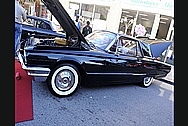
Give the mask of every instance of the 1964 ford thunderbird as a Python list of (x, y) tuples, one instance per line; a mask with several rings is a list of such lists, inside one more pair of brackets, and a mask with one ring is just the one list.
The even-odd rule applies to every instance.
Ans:
[(84, 38), (81, 33), (77, 28), (72, 20), (66, 11), (58, 0), (42, 0), (44, 4), (51, 12), (60, 24), (66, 33), (65, 38), (59, 38), (49, 39), (41, 37), (35, 36), (30, 36), (22, 42), (22, 46), (18, 52), (19, 61), (21, 64), (23, 69), (27, 71), (29, 76), (37, 76), (46, 77), (46, 81), (48, 85), (50, 92), (56, 96), (61, 97), (69, 96), (73, 94), (78, 88), (81, 84), (85, 85), (116, 84), (136, 83), (143, 87), (147, 87), (151, 85), (153, 78), (157, 78), (164, 77), (170, 72), (171, 66), (165, 63), (158, 61), (154, 59), (150, 45), (136, 38), (104, 30), (96, 30)]

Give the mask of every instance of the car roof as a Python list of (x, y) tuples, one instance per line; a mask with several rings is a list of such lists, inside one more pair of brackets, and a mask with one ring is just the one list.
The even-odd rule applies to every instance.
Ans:
[(41, 20), (45, 21), (50, 22), (48, 19), (40, 17), (27, 15), (27, 18), (33, 18), (31, 19)]
[(107, 30), (94, 30), (94, 31), (98, 32), (96, 31), (103, 32), (108, 32), (118, 35), (120, 38), (122, 36), (130, 39), (138, 41), (143, 41), (139, 39), (138, 39), (135, 37), (127, 35), (114, 32)]

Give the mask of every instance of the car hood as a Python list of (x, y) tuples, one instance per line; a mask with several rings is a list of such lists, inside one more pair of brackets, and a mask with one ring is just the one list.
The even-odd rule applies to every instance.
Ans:
[(73, 37), (78, 37), (78, 42), (82, 43), (81, 42), (81, 41), (88, 45), (89, 45), (84, 37), (81, 33), (76, 26), (74, 22), (69, 15), (62, 5), (59, 1), (60, 0), (42, 0), (42, 1), (44, 4), (56, 19), (59, 23), (66, 33), (66, 36), (67, 40), (70, 36)]

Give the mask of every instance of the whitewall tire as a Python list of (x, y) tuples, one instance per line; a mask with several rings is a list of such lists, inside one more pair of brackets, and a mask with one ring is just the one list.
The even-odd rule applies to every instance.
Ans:
[(142, 83), (141, 81), (141, 86), (144, 87), (148, 87), (152, 84), (153, 80), (153, 77), (144, 77)]
[(78, 70), (74, 65), (68, 64), (63, 64), (55, 68), (52, 72), (48, 81), (48, 86), (50, 90), (52, 93), (53, 94), (59, 97), (63, 97), (71, 95), (75, 92), (78, 87), (80, 83), (80, 74)]

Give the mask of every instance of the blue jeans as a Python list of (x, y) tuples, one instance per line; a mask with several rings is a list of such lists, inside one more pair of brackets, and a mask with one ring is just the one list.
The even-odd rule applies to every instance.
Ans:
[(16, 55), (16, 51), (19, 47), (21, 38), (22, 30), (22, 25), (18, 23), (15, 22), (15, 57)]

